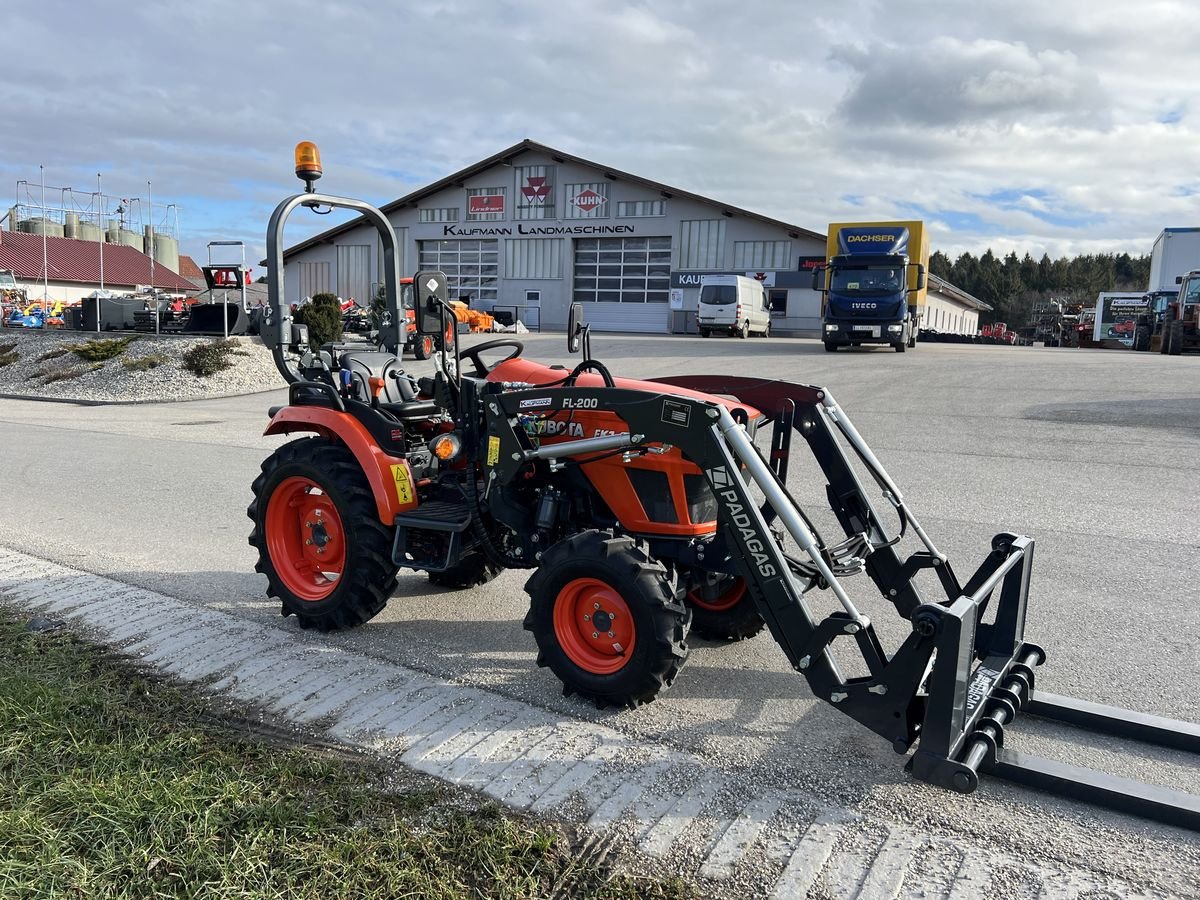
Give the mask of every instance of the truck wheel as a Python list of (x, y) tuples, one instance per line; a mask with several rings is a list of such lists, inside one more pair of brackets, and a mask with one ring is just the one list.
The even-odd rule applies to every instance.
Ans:
[(264, 461), (252, 488), (255, 497), (246, 512), (254, 523), (248, 542), (260, 552), (254, 569), (268, 578), (267, 596), (280, 598), (282, 616), (295, 615), (301, 627), (329, 631), (354, 627), (370, 620), (383, 609), (396, 586), (396, 566), (391, 563), (392, 534), (379, 520), (371, 488), (357, 461), (346, 447), (327, 438), (306, 438), (285, 444)]
[(750, 326), (748, 321), (744, 321), (737, 333), (739, 338), (744, 339), (748, 338), (750, 333)]
[(434, 351), (434, 342), (431, 335), (416, 335), (414, 343), (414, 355), (417, 360), (425, 360), (430, 359)]
[(825, 342), (824, 345), (826, 352), (836, 352), (838, 348), (837, 344), (830, 342)]
[(464, 589), (485, 584), (495, 579), (504, 569), (490, 561), (482, 551), (473, 551), (461, 557), (458, 563), (445, 572), (427, 572), (428, 580), (432, 585), (456, 589)]
[(651, 701), (673, 682), (689, 653), (685, 640), (690, 622), (689, 608), (675, 599), (674, 583), (664, 566), (647, 555), (642, 546), (629, 537), (590, 529), (559, 542), (543, 554), (541, 565), (525, 585), (532, 601), (523, 626), (533, 633), (538, 647), (538, 666), (548, 666), (562, 682), (564, 695), (575, 693), (602, 706), (634, 707)]
[(737, 641), (754, 636), (762, 630), (765, 624), (746, 586), (744, 579), (731, 576), (716, 576), (706, 573), (699, 573), (700, 577), (692, 580), (686, 601), (692, 612), (691, 633), (710, 640)]
[(1167, 350), (1168, 355), (1181, 355), (1184, 341), (1184, 323), (1182, 319), (1176, 319), (1171, 322), (1168, 330), (1169, 342), (1169, 346)]
[(710, 330), (706, 328), (700, 328), (700, 336), (703, 338), (709, 338), (711, 334)]
[(1148, 327), (1144, 326), (1139, 326), (1135, 329), (1132, 349), (1136, 351), (1145, 351), (1149, 349), (1150, 343), (1150, 331)]
[(768, 322), (765, 327), (763, 331), (761, 336), (764, 338), (769, 338), (771, 333), (771, 324), (772, 323)]
[(903, 339), (893, 345), (896, 352), (902, 353), (906, 351), (907, 347), (907, 342)]

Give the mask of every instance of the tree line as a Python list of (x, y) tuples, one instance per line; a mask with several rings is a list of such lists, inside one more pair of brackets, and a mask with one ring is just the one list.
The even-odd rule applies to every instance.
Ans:
[(964, 252), (953, 261), (939, 250), (930, 255), (929, 271), (992, 306), (994, 311), (980, 313), (980, 323), (1003, 321), (1011, 327), (1019, 327), (1028, 322), (1033, 304), (1046, 300), (1059, 300), (1067, 304), (1080, 304), (1085, 308), (1093, 307), (1097, 296), (1101, 291), (1144, 291), (1149, 281), (1150, 257), (1145, 255), (1134, 257), (1129, 254), (1087, 254), (1053, 260), (1046, 253), (1037, 261), (1027, 252), (1022, 259), (1014, 251), (1000, 259), (989, 248), (981, 257)]

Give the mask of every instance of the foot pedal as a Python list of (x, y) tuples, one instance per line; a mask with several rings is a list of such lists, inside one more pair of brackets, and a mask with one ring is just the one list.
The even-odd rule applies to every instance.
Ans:
[(441, 501), (434, 501), (423, 504), (415, 510), (396, 516), (393, 523), (396, 527), (391, 562), (400, 567), (435, 572), (443, 572), (449, 569), (461, 554), (464, 534), (471, 523), (471, 514), (468, 508), (460, 504)]

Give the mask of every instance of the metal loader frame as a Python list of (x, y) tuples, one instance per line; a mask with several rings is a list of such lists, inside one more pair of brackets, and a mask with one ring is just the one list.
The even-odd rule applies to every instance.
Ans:
[[(740, 573), (770, 630), (794, 668), (805, 676), (814, 694), (889, 741), (900, 754), (918, 745), (908, 764), (914, 777), (966, 794), (976, 789), (981, 772), (1173, 825), (1200, 830), (1200, 798), (1004, 749), (1004, 730), (1020, 712), (1200, 754), (1200, 727), (1035, 691), (1035, 668), (1046, 660), (1043, 650), (1023, 638), (1034, 546), (1032, 538), (1002, 532), (993, 539), (991, 553), (964, 584), (921, 526), (897, 487), (830, 393), (819, 387), (727, 376), (682, 376), (656, 382), (731, 397), (761, 410), (774, 424), (770, 462), (761, 456), (747, 432), (744, 411), (672, 393), (657, 394), (612, 387), (481, 386), (485, 433), (476, 444), (485, 478), (484, 500), (540, 463), (586, 462), (602, 453), (644, 454), (657, 445), (673, 445), (702, 470), (719, 504), (718, 533), (711, 541), (676, 542), (676, 561)], [(840, 544), (826, 545), (787, 490), (785, 480), (793, 432), (802, 435), (827, 478), (829, 502), (847, 537)], [(594, 408), (618, 414), (630, 432), (534, 447), (518, 422), (523, 407), (547, 414)], [(913, 629), (894, 654), (886, 653), (869, 619), (856, 606), (838, 579), (863, 571)], [(847, 442), (900, 517), (901, 535), (889, 535), (837, 437)], [(870, 674), (845, 678), (834, 659), (833, 642), (851, 637)], [(817, 620), (804, 595), (817, 587), (830, 589), (843, 608)], [(925, 600), (912, 579), (922, 569), (933, 569), (945, 597)], [(895, 545), (909, 526), (925, 548), (902, 559)], [(784, 528), (804, 552), (803, 558), (787, 554), (772, 528)], [(767, 499), (760, 509), (746, 483), (754, 482)]]

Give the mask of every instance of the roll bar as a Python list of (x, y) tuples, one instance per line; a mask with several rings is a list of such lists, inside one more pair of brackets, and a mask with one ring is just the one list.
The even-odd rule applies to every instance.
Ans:
[(260, 326), (260, 335), (265, 345), (271, 348), (276, 366), (288, 384), (306, 379), (286, 355), (289, 345), (306, 342), (306, 333), (293, 324), (291, 309), (284, 295), (284, 264), (283, 231), (287, 219), (298, 206), (310, 207), (327, 206), (357, 211), (374, 226), (381, 238), (383, 249), (383, 278), (385, 294), (385, 316), (379, 330), (379, 343), (387, 351), (399, 356), (402, 350), (405, 324), (404, 312), (400, 304), (398, 246), (396, 235), (391, 223), (377, 207), (363, 201), (312, 192), (307, 192), (286, 198), (273, 211), (267, 227), (267, 271), (269, 303)]

